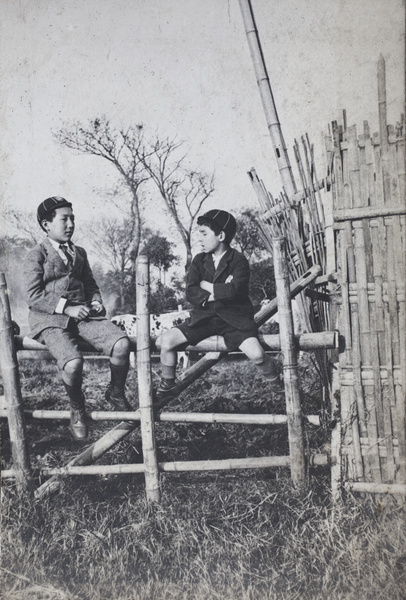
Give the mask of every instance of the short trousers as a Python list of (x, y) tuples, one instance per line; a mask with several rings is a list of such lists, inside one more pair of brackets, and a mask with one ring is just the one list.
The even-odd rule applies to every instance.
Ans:
[(216, 315), (196, 326), (189, 326), (187, 322), (182, 323), (176, 326), (186, 337), (190, 345), (194, 346), (202, 340), (215, 335), (223, 336), (225, 343), (229, 351), (235, 351), (246, 339), (254, 337), (258, 339), (258, 329), (253, 321), (251, 328), (246, 330), (240, 330), (229, 324)]
[(63, 369), (67, 362), (73, 359), (82, 358), (83, 355), (78, 346), (78, 338), (81, 337), (105, 355), (110, 356), (115, 343), (122, 338), (127, 338), (127, 334), (107, 319), (100, 320), (76, 321), (70, 319), (67, 329), (52, 327), (44, 329), (39, 336), (39, 341), (43, 342), (47, 347), (52, 355), (57, 359), (58, 366)]

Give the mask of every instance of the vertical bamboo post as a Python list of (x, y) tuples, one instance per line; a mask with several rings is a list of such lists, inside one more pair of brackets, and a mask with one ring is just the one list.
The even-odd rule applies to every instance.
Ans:
[(386, 76), (385, 59), (381, 53), (378, 62), (377, 72), (378, 86), (378, 98), (379, 120), (379, 126), (381, 143), (381, 147), (386, 150), (388, 143), (387, 118), (386, 95)]
[[(333, 502), (337, 502), (341, 500), (342, 471), (341, 456), (341, 438), (342, 434), (341, 421), (341, 393), (340, 388), (339, 347), (330, 352), (329, 371), (331, 386), (331, 421), (333, 425), (331, 433), (331, 485)], [(334, 326), (338, 324), (339, 307), (338, 306), (338, 289), (330, 295), (331, 318)]]
[(138, 390), (143, 456), (145, 472), (146, 494), (148, 502), (160, 502), (160, 496), (158, 466), (156, 451), (152, 383), (150, 357), (150, 330), (148, 305), (149, 299), (149, 268), (147, 255), (140, 255), (136, 260), (137, 283), (136, 311), (137, 315), (137, 360)]
[(256, 27), (252, 6), (250, 0), (240, 0), (240, 7), (248, 43), (254, 66), (255, 73), (266, 118), (283, 186), (288, 197), (291, 198), (297, 190), (285, 143), (275, 104), (271, 87), (261, 46), (258, 31)]
[(17, 357), (14, 342), (14, 335), (7, 287), (4, 273), (0, 273), (0, 361), (3, 378), (4, 390), (8, 414), (8, 423), (13, 464), (16, 475), (16, 483), (18, 491), (22, 492), (28, 489), (31, 471), (26, 438), (23, 404), (19, 377)]
[(286, 403), (292, 481), (296, 487), (305, 487), (305, 461), (302, 416), (300, 401), (297, 362), (297, 352), (295, 346), (293, 320), (289, 286), (289, 274), (286, 251), (286, 237), (275, 237), (273, 243), (274, 267), (280, 329), (281, 352), (283, 353), (283, 369)]

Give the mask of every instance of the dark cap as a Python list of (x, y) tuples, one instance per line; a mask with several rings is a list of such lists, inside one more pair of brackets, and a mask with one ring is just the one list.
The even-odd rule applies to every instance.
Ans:
[(198, 216), (197, 224), (204, 224), (204, 221), (210, 221), (216, 225), (222, 231), (224, 231), (226, 237), (226, 241), (229, 242), (232, 240), (235, 235), (237, 227), (236, 221), (233, 215), (223, 210), (212, 209), (214, 210), (210, 210), (199, 217)]
[(62, 197), (58, 196), (48, 198), (41, 203), (38, 207), (37, 212), (37, 219), (39, 224), (41, 225), (41, 223), (48, 214), (55, 210), (59, 208), (66, 207), (72, 208), (72, 204)]

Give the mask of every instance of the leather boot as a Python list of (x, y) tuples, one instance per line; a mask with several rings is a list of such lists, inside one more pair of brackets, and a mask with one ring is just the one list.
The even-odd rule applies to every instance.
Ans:
[(167, 378), (161, 377), (160, 383), (158, 388), (156, 392), (156, 400), (168, 399), (168, 400), (176, 396), (175, 389), (176, 391), (177, 386), (176, 382), (174, 378), (169, 379)]
[(71, 403), (70, 422), (70, 429), (71, 433), (75, 440), (80, 441), (85, 440), (88, 435), (88, 426), (86, 420), (86, 416), (84, 402), (84, 398), (82, 395), (82, 403)]
[(85, 440), (88, 435), (88, 428), (86, 420), (85, 405), (85, 399), (80, 387), (76, 386), (70, 386), (64, 383), (70, 402), (70, 424), (69, 428), (74, 439), (80, 441)]
[(265, 378), (270, 382), (271, 386), (277, 386), (280, 382), (280, 375), (278, 371), (277, 363), (273, 359), (266, 355), (265, 356), (263, 362), (259, 363), (256, 363), (256, 366), (261, 375)]

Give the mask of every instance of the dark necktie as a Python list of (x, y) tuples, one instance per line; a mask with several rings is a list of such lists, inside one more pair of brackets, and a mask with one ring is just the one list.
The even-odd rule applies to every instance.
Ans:
[(73, 257), (71, 252), (65, 244), (60, 244), (60, 248), (65, 256), (68, 262), (66, 266), (71, 267), (73, 263)]

